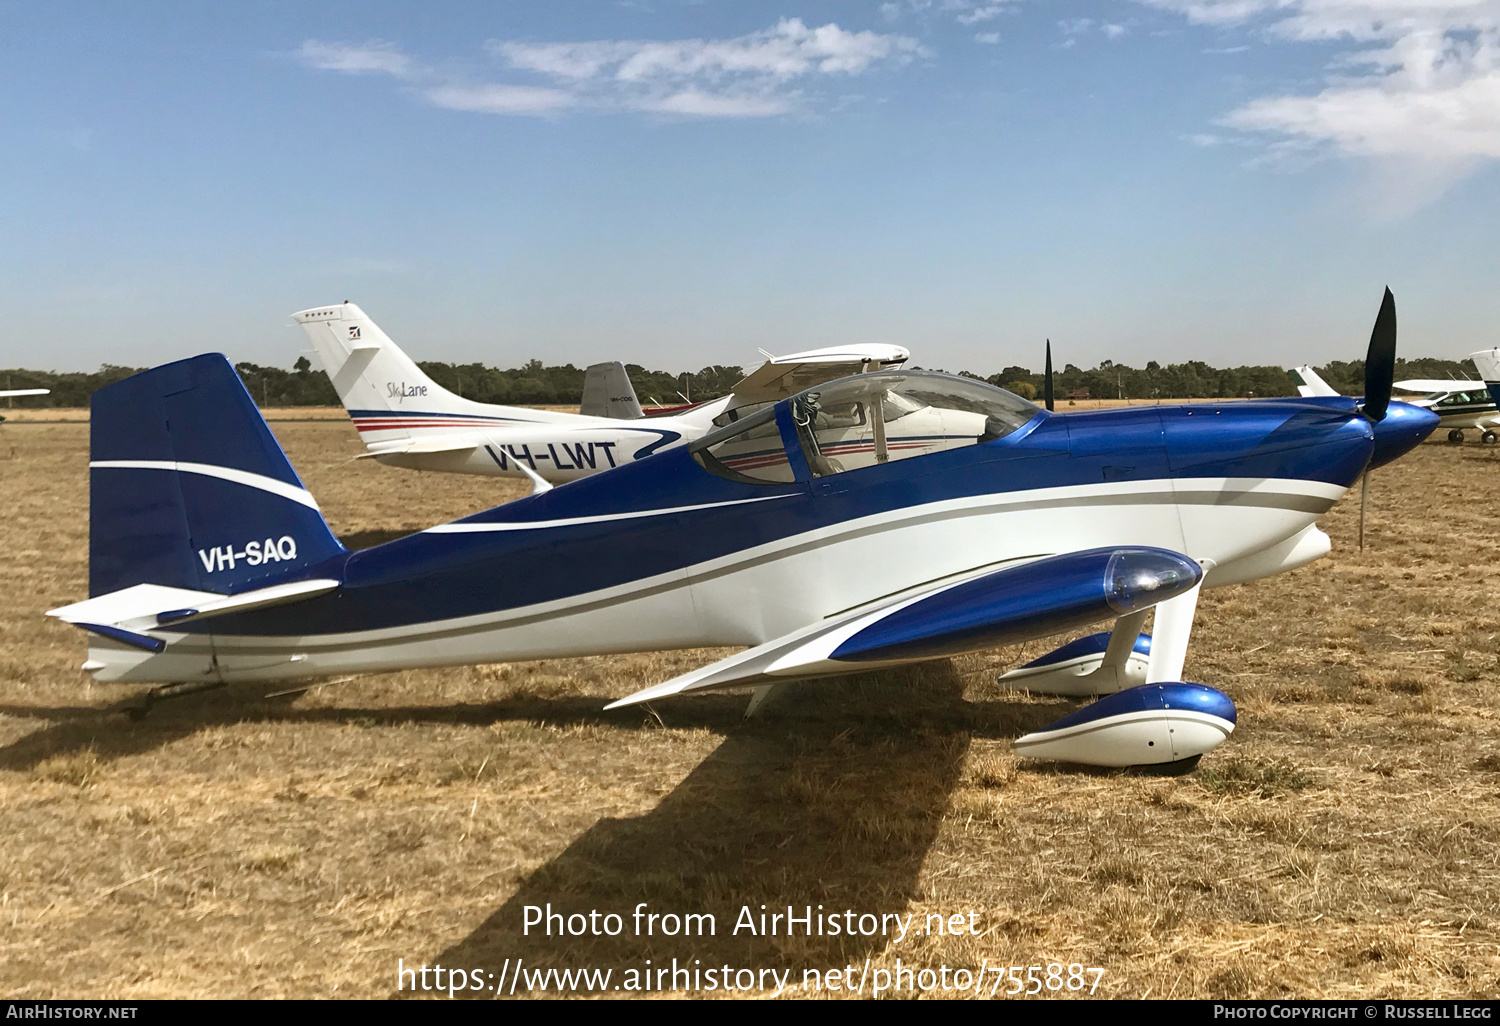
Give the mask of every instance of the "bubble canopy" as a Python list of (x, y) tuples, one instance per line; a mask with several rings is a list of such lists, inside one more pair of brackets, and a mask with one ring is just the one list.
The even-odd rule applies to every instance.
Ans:
[[(895, 371), (863, 374), (836, 380), (799, 393), (786, 401), (811, 473), (818, 478), (994, 440), (1014, 431), (1041, 414), (1040, 408), (1016, 395), (977, 380), (933, 372)], [(795, 478), (775, 420), (775, 406), (734, 420), (688, 447), (700, 464), (715, 474), (750, 483), (789, 483)]]

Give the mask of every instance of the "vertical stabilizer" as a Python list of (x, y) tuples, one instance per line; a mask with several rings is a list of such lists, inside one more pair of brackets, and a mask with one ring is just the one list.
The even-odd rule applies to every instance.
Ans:
[(612, 419), (631, 420), (640, 419), (644, 416), (635, 392), (623, 365), (617, 361), (591, 365), (586, 367), (580, 414)]
[(1500, 407), (1500, 347), (1473, 353), (1469, 357), (1475, 365), (1481, 377), (1486, 383), (1492, 400)]
[(549, 415), (523, 409), (473, 402), (451, 392), (430, 379), (356, 304), (344, 303), (301, 311), (291, 315), (304, 329), (338, 395), (367, 446), (442, 432), (486, 427), (502, 421), (527, 422), (548, 419)]
[(1290, 372), (1297, 386), (1300, 397), (1326, 397), (1340, 395), (1337, 391), (1330, 386), (1309, 366), (1305, 365), (1293, 368)]
[(90, 509), (90, 596), (100, 596), (142, 583), (226, 594), (297, 578), (344, 552), (224, 355), (209, 354), (155, 368), (96, 391), (91, 400)]

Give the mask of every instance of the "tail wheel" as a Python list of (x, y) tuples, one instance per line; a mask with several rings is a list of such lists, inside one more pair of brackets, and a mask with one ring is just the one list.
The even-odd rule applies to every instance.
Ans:
[(1482, 435), (1482, 440), (1485, 445), (1493, 445), (1500, 441), (1500, 434), (1492, 430), (1486, 430)]
[(1448, 434), (1448, 441), (1451, 443), (1462, 443), (1464, 440), (1464, 433), (1462, 429), (1455, 428), (1450, 430)]

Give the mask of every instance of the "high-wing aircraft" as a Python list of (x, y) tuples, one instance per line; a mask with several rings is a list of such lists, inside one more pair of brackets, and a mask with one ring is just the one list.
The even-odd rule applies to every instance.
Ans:
[(413, 469), (530, 478), (538, 490), (621, 466), (702, 436), (714, 428), (716, 418), (734, 415), (734, 409), (778, 400), (818, 382), (862, 371), (898, 367), (910, 356), (906, 348), (885, 344), (868, 344), (774, 358), (739, 384), (733, 394), (670, 416), (645, 419), (621, 365), (596, 365), (585, 378), (586, 406), (600, 415), (592, 416), (481, 403), (461, 398), (431, 380), (358, 306), (346, 302), (292, 314), (305, 331), (366, 446), (366, 455), (383, 463)]
[[(824, 383), (779, 401), (681, 447), (362, 551), (348, 552), (337, 541), (223, 355), (206, 355), (153, 369), (95, 392), (92, 403), (90, 598), (49, 612), (90, 632), (88, 670), (99, 682), (160, 683), (151, 696), (341, 673), (704, 646), (748, 646), (744, 651), (617, 701), (620, 706), (728, 687), (768, 687), (986, 649), (1113, 621), (1113, 634), (1088, 653), (1065, 646), (1024, 684), (1032, 690), (1108, 696), (1015, 743), (1021, 754), (1110, 766), (1194, 760), (1233, 731), (1236, 711), (1223, 692), (1181, 680), (1199, 590), (1273, 575), (1323, 556), (1331, 544), (1315, 523), (1367, 468), (1392, 461), (1432, 431), (1436, 415), (1389, 399), (1395, 340), (1395, 307), (1388, 291), (1371, 342), (1366, 397), (1249, 400), (1055, 414), (977, 380), (919, 371), (872, 372)], [(1154, 634), (1143, 658), (1139, 631), (1154, 608)]]
[[(1500, 347), (1469, 354), (1469, 358), (1475, 365), (1485, 385), (1488, 396), (1492, 404), (1500, 405)], [(1496, 440), (1487, 436), (1494, 433), (1492, 429), (1483, 440), (1490, 442)], [(1499, 417), (1496, 424), (1500, 424)]]
[[(18, 389), (0, 390), (0, 398), (7, 398), (50, 394), (50, 390), (43, 388), (36, 388), (32, 389)], [(0, 416), (0, 421), (4, 420), (4, 416)]]
[[(1465, 428), (1479, 428), (1484, 444), (1494, 444), (1500, 440), (1500, 412), (1484, 380), (1409, 379), (1395, 382), (1393, 388), (1399, 391), (1419, 394), (1420, 398), (1405, 400), (1413, 405), (1432, 410), (1440, 419), (1439, 427), (1448, 429), (1448, 441), (1456, 443), (1463, 442)], [(1292, 373), (1297, 380), (1299, 393), (1304, 396), (1331, 396), (1339, 394), (1308, 366), (1293, 368)], [(1470, 354), (1476, 364), (1486, 353)]]

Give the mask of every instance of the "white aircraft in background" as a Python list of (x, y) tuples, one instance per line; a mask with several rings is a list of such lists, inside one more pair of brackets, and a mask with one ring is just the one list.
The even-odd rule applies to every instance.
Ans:
[[(1421, 398), (1403, 400), (1412, 405), (1431, 410), (1440, 417), (1440, 429), (1447, 428), (1449, 442), (1459, 443), (1464, 440), (1464, 429), (1480, 428), (1484, 444), (1494, 444), (1500, 440), (1500, 412), (1485, 380), (1409, 379), (1393, 383), (1394, 389), (1410, 393), (1419, 393)], [(1298, 391), (1303, 397), (1339, 395), (1337, 391), (1327, 384), (1308, 366), (1293, 368), (1294, 379), (1299, 380)], [(1490, 376), (1479, 360), (1495, 350), (1470, 354), (1483, 376)], [(1500, 382), (1500, 366), (1496, 366), (1496, 380)]]
[(641, 459), (673, 446), (692, 441), (737, 418), (744, 408), (775, 402), (822, 382), (866, 371), (898, 369), (910, 356), (904, 347), (876, 343), (824, 349), (773, 358), (737, 385), (734, 393), (674, 415), (645, 418), (620, 364), (597, 364), (586, 372), (586, 408), (606, 415), (573, 414), (482, 403), (462, 398), (432, 381), (358, 306), (347, 302), (292, 314), (305, 331), (372, 458), (386, 464), (420, 470), (529, 478), (538, 491)]
[[(7, 398), (40, 395), (50, 394), (50, 390), (42, 388), (40, 389), (20, 389), (0, 390), (0, 398)], [(0, 421), (4, 420), (4, 416), (0, 416)]]

